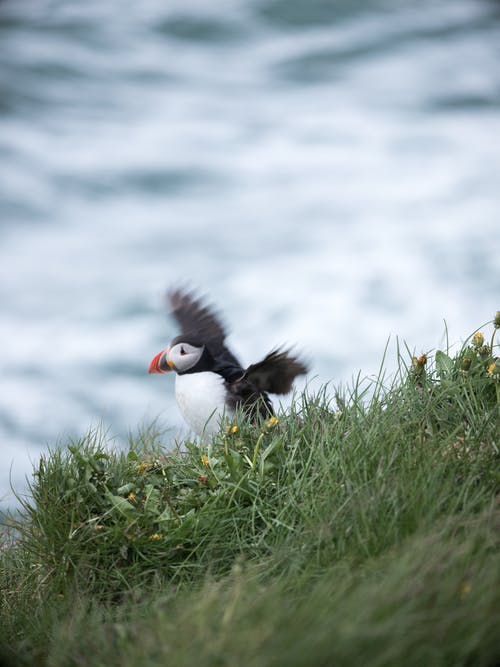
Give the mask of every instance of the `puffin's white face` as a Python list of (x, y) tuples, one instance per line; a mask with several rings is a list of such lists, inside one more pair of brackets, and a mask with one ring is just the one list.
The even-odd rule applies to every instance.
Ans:
[(202, 356), (204, 350), (204, 346), (197, 347), (186, 343), (178, 343), (167, 350), (167, 362), (170, 367), (179, 372), (183, 372), (195, 366)]

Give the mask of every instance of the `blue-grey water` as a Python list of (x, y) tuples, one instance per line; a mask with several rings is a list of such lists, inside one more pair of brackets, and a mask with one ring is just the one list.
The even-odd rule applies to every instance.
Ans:
[(13, 503), (10, 482), (19, 491), (41, 451), (103, 422), (118, 442), (157, 416), (176, 433), (182, 425), (174, 402), (172, 377), (147, 375), (148, 362), (176, 331), (163, 311), (163, 294), (168, 285), (187, 281), (207, 292), (224, 312), (232, 330), (231, 343), (244, 362), (255, 361), (277, 343), (296, 342), (312, 362), (313, 388), (326, 381), (346, 382), (360, 369), (366, 376), (377, 371), (388, 336), (398, 336), (419, 353), (443, 344), (446, 319), (451, 341), (458, 341), (493, 316), (500, 305), (500, 3), (484, 0), (330, 0), (140, 1), (2, 0), (0, 4), (0, 494), (2, 506)]

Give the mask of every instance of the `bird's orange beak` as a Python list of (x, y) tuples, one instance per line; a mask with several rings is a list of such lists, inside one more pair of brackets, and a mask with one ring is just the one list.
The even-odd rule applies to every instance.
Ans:
[(168, 353), (170, 348), (166, 348), (157, 354), (152, 360), (149, 367), (149, 373), (166, 373), (171, 371), (174, 369), (174, 365), (172, 361), (168, 360)]

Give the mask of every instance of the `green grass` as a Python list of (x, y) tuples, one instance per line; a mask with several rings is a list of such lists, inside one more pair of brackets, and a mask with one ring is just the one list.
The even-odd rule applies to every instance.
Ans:
[(181, 451), (167, 452), (153, 429), (134, 438), (127, 453), (114, 449), (98, 431), (42, 457), (34, 472), (29, 495), (22, 502), (20, 516), (9, 519), (0, 548), (0, 660), (12, 665), (133, 667), (137, 665), (280, 666), (361, 665), (371, 667), (425, 665), (492, 667), (500, 663), (500, 502), (500, 366), (493, 343), (474, 336), (454, 356), (438, 351), (433, 361), (422, 356), (405, 361), (389, 387), (381, 377), (347, 389), (298, 398), (289, 414), (252, 426), (239, 417), (208, 444), (183, 443)]

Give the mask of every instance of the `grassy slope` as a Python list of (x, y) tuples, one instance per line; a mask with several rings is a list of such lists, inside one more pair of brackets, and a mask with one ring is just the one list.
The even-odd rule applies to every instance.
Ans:
[(324, 395), (311, 399), (304, 396), (290, 415), (253, 427), (240, 421), (207, 446), (185, 443), (187, 453), (165, 454), (152, 432), (135, 439), (128, 454), (111, 450), (97, 433), (42, 458), (33, 478), (32, 496), (0, 553), (0, 653), (13, 664), (64, 666), (73, 665), (284, 665), (479, 665), (492, 666), (500, 662), (500, 574), (499, 371), (489, 350), (477, 340), (453, 358), (437, 354), (435, 369), (422, 358), (402, 370), (390, 389), (377, 380), (330, 400)]

